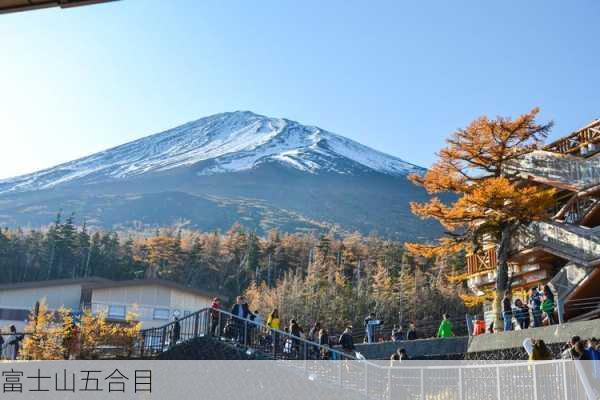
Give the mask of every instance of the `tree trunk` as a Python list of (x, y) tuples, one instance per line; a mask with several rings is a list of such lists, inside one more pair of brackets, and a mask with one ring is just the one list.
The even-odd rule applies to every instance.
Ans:
[(503, 331), (502, 312), (502, 301), (505, 291), (510, 288), (508, 273), (508, 263), (509, 249), (513, 227), (511, 223), (506, 223), (502, 228), (500, 241), (497, 252), (497, 267), (496, 288), (494, 304), (494, 312), (495, 316), (494, 321), (494, 331)]

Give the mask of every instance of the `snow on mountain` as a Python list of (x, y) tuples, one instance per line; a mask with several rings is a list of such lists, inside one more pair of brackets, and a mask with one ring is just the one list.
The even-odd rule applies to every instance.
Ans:
[(247, 170), (268, 162), (276, 162), (309, 173), (332, 172), (347, 174), (355, 173), (357, 167), (392, 175), (405, 175), (411, 173), (421, 173), (423, 169), (400, 159), (377, 151), (351, 140), (313, 126), (306, 126), (286, 119), (270, 118), (245, 111), (238, 111), (210, 116), (110, 149), (47, 169), (18, 177), (0, 180), (0, 193), (25, 191), (50, 188), (67, 183), (91, 183), (139, 176), (144, 174), (203, 163), (199, 165), (198, 174), (203, 175)]

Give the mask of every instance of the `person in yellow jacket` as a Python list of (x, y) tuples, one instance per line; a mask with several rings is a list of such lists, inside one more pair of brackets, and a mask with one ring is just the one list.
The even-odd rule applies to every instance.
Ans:
[(266, 324), (271, 330), (270, 334), (272, 339), (274, 350), (276, 350), (278, 346), (279, 338), (279, 333), (276, 331), (280, 330), (281, 323), (277, 307), (271, 313), (268, 318)]

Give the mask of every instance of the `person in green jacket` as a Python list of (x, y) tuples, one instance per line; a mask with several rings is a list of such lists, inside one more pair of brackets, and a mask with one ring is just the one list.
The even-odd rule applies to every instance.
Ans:
[(554, 301), (554, 295), (548, 285), (543, 286), (543, 300), (541, 306), (541, 310), (546, 317), (549, 325), (555, 324), (554, 315), (554, 310), (555, 306)]
[(454, 334), (452, 330), (452, 324), (450, 320), (449, 321), (448, 316), (447, 314), (443, 314), (443, 320), (442, 320), (438, 329), (437, 336), (438, 337), (442, 338), (454, 336)]

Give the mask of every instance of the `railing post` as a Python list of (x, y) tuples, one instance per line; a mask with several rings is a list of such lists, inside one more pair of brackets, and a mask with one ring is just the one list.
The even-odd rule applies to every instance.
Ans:
[(459, 400), (463, 400), (463, 388), (462, 379), (463, 381), (462, 372), (462, 368), (463, 367), (459, 366), (458, 371), (458, 384)]
[(497, 390), (497, 399), (500, 400), (501, 400), (501, 386), (500, 371), (500, 367), (498, 366), (496, 366), (496, 372)]
[[(205, 335), (207, 335), (208, 336), (211, 329), (211, 313), (210, 309), (206, 311), (205, 316)], [(212, 334), (211, 335), (212, 337)]]
[(144, 356), (144, 351), (146, 343), (146, 334), (145, 332), (141, 332), (141, 337), (140, 354), (140, 358), (143, 358)]
[(247, 346), (248, 340), (248, 321), (246, 318), (244, 321), (244, 334), (243, 343), (246, 347)]
[(533, 382), (533, 400), (537, 400), (538, 397), (537, 392), (537, 383), (536, 364), (534, 363), (532, 364)]
[(391, 373), (392, 369), (390, 366), (387, 370), (387, 389), (388, 387), (387, 399), (390, 400), (392, 399), (392, 392), (391, 377)]
[(307, 355), (308, 349), (307, 343), (305, 340), (303, 343), (303, 351), (304, 365), (305, 375), (308, 370), (308, 353)]
[(366, 362), (364, 362), (364, 367), (365, 365), (364, 372), (365, 376), (364, 380), (365, 394), (365, 398), (369, 399), (369, 387), (368, 368), (368, 363)]
[(420, 394), (419, 398), (422, 400), (425, 400), (424, 383), (424, 370), (422, 367), (420, 370)]
[(195, 315), (194, 320), (193, 337), (198, 337), (199, 325), (199, 313), (198, 311)]
[(566, 373), (566, 360), (561, 360), (562, 367), (562, 371), (563, 379), (562, 378), (564, 393), (564, 400), (568, 400), (568, 389)]
[(217, 332), (217, 337), (219, 337), (219, 339), (222, 335), (221, 328), (222, 330), (222, 314), (219, 309), (218, 313), (218, 317)]

